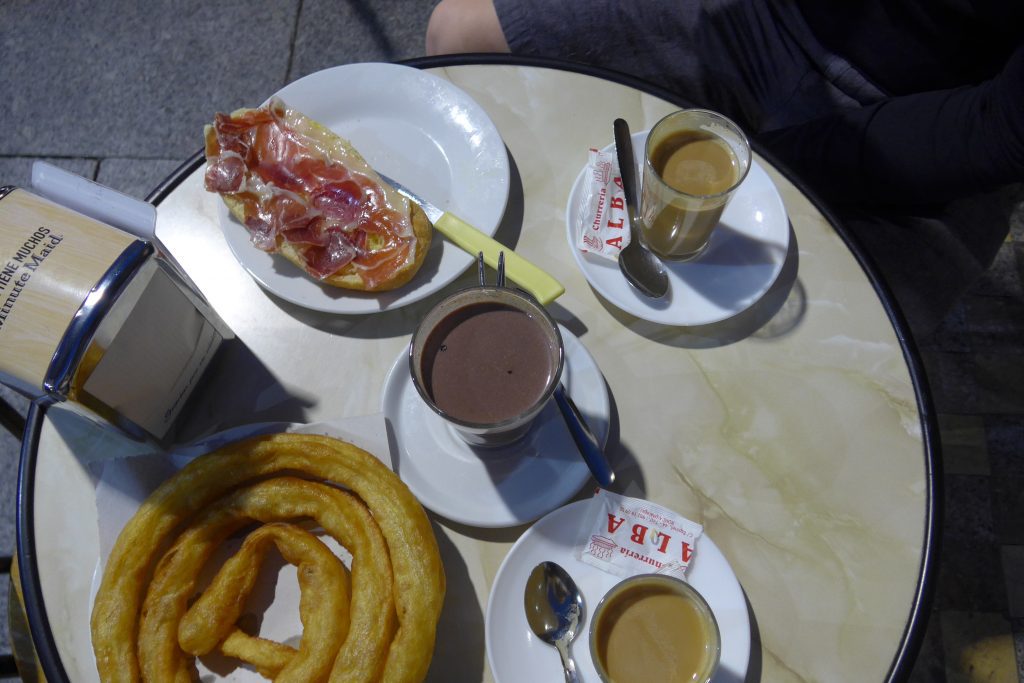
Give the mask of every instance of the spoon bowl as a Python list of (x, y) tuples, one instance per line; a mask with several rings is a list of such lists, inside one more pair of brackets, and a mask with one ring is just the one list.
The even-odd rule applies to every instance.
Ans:
[(618, 262), (620, 270), (631, 285), (647, 296), (653, 298), (661, 298), (667, 294), (669, 287), (669, 281), (662, 262), (643, 244), (639, 229), (639, 215), (637, 199), (637, 172), (630, 131), (626, 121), (618, 117), (614, 122), (614, 134), (616, 151), (630, 225), (630, 243), (619, 253)]
[(569, 646), (577, 633), (585, 611), (582, 593), (569, 574), (558, 564), (548, 561), (539, 564), (533, 569), (527, 581), (524, 593), (524, 607), (531, 630), (543, 641), (555, 647), (561, 657), (566, 683), (578, 683), (579, 679)]
[(635, 234), (635, 228), (630, 228), (633, 233), (632, 241), (621, 252), (618, 259), (620, 270), (629, 283), (648, 297), (655, 298), (662, 298), (668, 292), (668, 279), (662, 265), (658, 259), (640, 243)]

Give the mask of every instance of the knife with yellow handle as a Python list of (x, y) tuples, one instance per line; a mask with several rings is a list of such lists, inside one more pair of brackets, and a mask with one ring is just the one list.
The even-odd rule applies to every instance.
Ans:
[(552, 276), (520, 256), (510, 249), (451, 213), (443, 210), (420, 197), (401, 184), (388, 177), (381, 174), (381, 178), (409, 200), (418, 203), (437, 231), (441, 233), (457, 246), (474, 256), (482, 252), (486, 263), (493, 268), (497, 268), (499, 253), (504, 252), (504, 270), (507, 277), (532, 295), (543, 305), (549, 304), (564, 292), (564, 287)]

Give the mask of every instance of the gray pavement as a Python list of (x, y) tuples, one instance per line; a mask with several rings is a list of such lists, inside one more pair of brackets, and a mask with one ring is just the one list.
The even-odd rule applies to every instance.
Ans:
[[(423, 55), (423, 32), (434, 0), (154, 0), (147, 2), (76, 3), (57, 0), (3, 0), (0, 13), (0, 184), (28, 184), (31, 161), (39, 157), (141, 199), (201, 145), (201, 128), (214, 112), (255, 104), (290, 81), (325, 67), (360, 61), (393, 61)], [(1015, 224), (993, 268), (960, 303), (933, 336), (919, 341), (939, 415), (944, 445), (946, 523), (943, 530), (944, 552), (933, 613), (913, 681), (1024, 680), (1024, 512), (1024, 195), (1018, 189)], [(19, 440), (0, 430), (0, 556), (14, 552), (14, 497)], [(0, 654), (9, 653), (4, 608), (0, 615)], [(25, 403), (5, 390), (0, 393), (24, 408)], [(5, 607), (6, 587), (0, 585), (0, 608)]]

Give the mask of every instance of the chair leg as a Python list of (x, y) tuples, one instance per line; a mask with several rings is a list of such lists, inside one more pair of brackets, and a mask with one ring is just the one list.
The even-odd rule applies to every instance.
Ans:
[[(16, 662), (13, 654), (0, 654), (0, 677), (9, 678), (18, 675)], [(0, 556), (0, 569), (4, 575), (9, 574), (11, 567), (11, 557), (7, 556)], [(11, 649), (8, 643), (4, 643), (5, 649)], [(7, 599), (14, 598), (13, 593)]]
[(26, 422), (24, 416), (16, 410), (4, 400), (0, 400), (0, 424), (13, 435), (20, 439), (24, 432)]

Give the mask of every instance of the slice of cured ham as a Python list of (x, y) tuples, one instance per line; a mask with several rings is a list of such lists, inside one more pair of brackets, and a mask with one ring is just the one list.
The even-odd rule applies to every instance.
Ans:
[[(205, 149), (208, 164), (205, 176), (205, 189), (222, 195), (234, 215), (248, 229), (253, 245), (267, 252), (281, 252), (313, 276), (329, 284), (367, 290), (389, 289), (389, 283), (413, 266), (425, 250), (421, 230), (414, 229), (408, 201), (382, 181), (351, 144), (276, 98), (260, 108), (216, 115), (214, 124), (206, 128)], [(425, 238), (429, 244), (429, 225)]]

